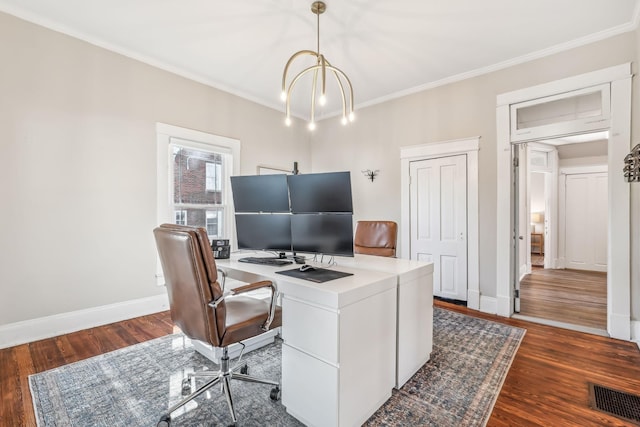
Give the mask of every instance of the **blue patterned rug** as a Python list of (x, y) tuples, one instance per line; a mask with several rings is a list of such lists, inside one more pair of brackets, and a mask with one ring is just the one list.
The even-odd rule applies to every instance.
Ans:
[[(112, 427), (155, 426), (162, 411), (181, 398), (181, 381), (187, 373), (206, 369), (215, 370), (216, 366), (193, 349), (189, 340), (178, 334), (160, 338), (30, 376), (29, 380), (38, 426), (107, 426)], [(434, 308), (434, 350), (430, 360), (370, 418), (365, 425), (406, 426), (482, 426), (486, 424), (509, 368), (525, 332), (521, 329), (460, 314), (442, 309)], [(300, 426), (299, 422), (287, 414), (281, 403), (269, 400), (270, 386), (233, 382), (232, 389), (240, 426)], [(199, 398), (172, 415), (172, 427), (229, 425), (231, 421), (224, 396), (215, 389), (209, 396)], [(279, 339), (273, 344), (243, 356), (252, 375), (273, 379), (280, 378), (280, 344)]]

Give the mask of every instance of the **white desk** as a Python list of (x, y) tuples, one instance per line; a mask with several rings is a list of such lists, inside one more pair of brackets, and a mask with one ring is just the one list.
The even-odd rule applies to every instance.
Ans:
[[(282, 329), (282, 403), (290, 414), (309, 426), (345, 426), (362, 425), (391, 395), (391, 389), (402, 381), (417, 360), (428, 360), (431, 349), (432, 325), (432, 265), (425, 263), (358, 255), (354, 258), (339, 258), (336, 270), (351, 272), (352, 276), (320, 283), (275, 274), (276, 271), (297, 268), (295, 264), (279, 267), (240, 263), (235, 256), (228, 260), (217, 260), (217, 265), (233, 278), (247, 282), (265, 279), (274, 281), (282, 295), (283, 324)], [(415, 343), (409, 343), (421, 330), (428, 343), (422, 337)], [(398, 303), (403, 313), (407, 309), (407, 315), (398, 316)], [(416, 353), (407, 359), (407, 353)]]
[(337, 258), (339, 265), (356, 266), (361, 269), (370, 269), (394, 274), (397, 278), (397, 327), (396, 370), (396, 388), (400, 388), (410, 378), (429, 360), (433, 347), (433, 264), (419, 261), (357, 254), (352, 258)]

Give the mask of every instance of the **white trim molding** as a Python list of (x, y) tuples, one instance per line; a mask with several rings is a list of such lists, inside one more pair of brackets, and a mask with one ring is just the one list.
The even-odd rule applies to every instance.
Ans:
[(635, 321), (631, 321), (631, 340), (635, 342), (638, 346), (640, 349), (640, 321), (634, 320)]
[(116, 322), (141, 316), (168, 310), (169, 306), (167, 293), (163, 293), (155, 296), (149, 297), (64, 313), (8, 324), (0, 326), (0, 349), (14, 346), (30, 342)]
[[(632, 77), (631, 62), (619, 65), (499, 95), (496, 100), (496, 122), (497, 142), (496, 146), (497, 170), (496, 249), (496, 293), (499, 299), (498, 315), (509, 317), (514, 313), (513, 288), (513, 225), (512, 211), (513, 189), (510, 184), (512, 171), (509, 108), (511, 104), (567, 92), (586, 87), (609, 83), (611, 92), (611, 119), (609, 131), (608, 158), (608, 168), (611, 174), (617, 170), (619, 174), (608, 179), (609, 205), (608, 225), (609, 231), (608, 249), (607, 302), (608, 323), (607, 330), (611, 337), (626, 340), (630, 340), (631, 328), (631, 308), (629, 303), (631, 293), (630, 186), (623, 180), (619, 163), (629, 151), (631, 146), (631, 81)], [(579, 128), (574, 133), (582, 133)]]
[(481, 305), (481, 298), (479, 282), (479, 218), (478, 200), (479, 196), (478, 183), (478, 152), (480, 148), (480, 136), (468, 138), (401, 147), (400, 151), (401, 163), (401, 212), (399, 257), (410, 258), (410, 162), (463, 154), (467, 156), (467, 283), (467, 306), (472, 309), (479, 310)]
[(497, 312), (498, 302), (496, 298), (485, 296), (481, 296), (480, 299), (479, 310), (482, 312), (492, 314), (496, 314)]

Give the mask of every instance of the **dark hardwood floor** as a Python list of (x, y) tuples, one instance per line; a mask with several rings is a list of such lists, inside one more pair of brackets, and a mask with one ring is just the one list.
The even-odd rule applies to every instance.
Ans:
[[(515, 358), (494, 408), (487, 426), (624, 426), (631, 425), (611, 416), (589, 409), (587, 383), (591, 381), (612, 388), (637, 393), (640, 389), (640, 352), (634, 343), (622, 341), (511, 319), (507, 319), (470, 310), (462, 306), (436, 300), (435, 305), (466, 314), (525, 328), (527, 332)], [(0, 426), (36, 426), (27, 379), (28, 375), (168, 334), (175, 331), (168, 312), (164, 312), (0, 350)]]
[(524, 276), (520, 283), (521, 297), (520, 314), (528, 316), (568, 323), (602, 330), (606, 330), (607, 322), (607, 274), (599, 272), (563, 269), (534, 269), (531, 273)]

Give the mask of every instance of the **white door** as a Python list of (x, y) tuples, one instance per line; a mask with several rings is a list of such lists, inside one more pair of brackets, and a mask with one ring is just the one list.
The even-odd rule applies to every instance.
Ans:
[(466, 154), (447, 157), (410, 162), (410, 169), (410, 238), (411, 259), (430, 261), (434, 263), (434, 295), (446, 298), (467, 301), (467, 217)]
[(566, 176), (565, 187), (565, 250), (566, 268), (607, 272), (607, 213), (608, 199), (607, 195), (608, 177), (606, 172), (598, 173), (572, 174)]

